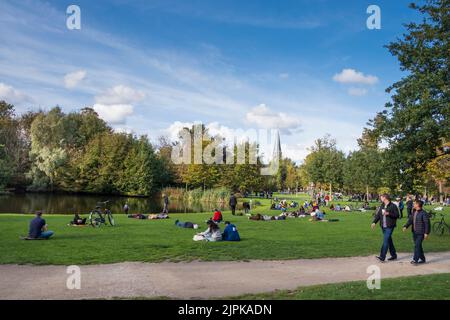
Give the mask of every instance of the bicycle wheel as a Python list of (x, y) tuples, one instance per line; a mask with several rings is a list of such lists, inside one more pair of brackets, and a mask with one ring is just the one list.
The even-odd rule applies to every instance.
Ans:
[(100, 214), (96, 211), (91, 211), (89, 217), (89, 222), (92, 227), (100, 227), (100, 226), (102, 223), (102, 218)]
[(111, 226), (115, 226), (115, 222), (112, 214), (110, 211), (107, 213), (108, 219), (108, 220)]
[(441, 222), (435, 222), (433, 225), (433, 232), (439, 235), (443, 235), (445, 231), (445, 227), (443, 223)]

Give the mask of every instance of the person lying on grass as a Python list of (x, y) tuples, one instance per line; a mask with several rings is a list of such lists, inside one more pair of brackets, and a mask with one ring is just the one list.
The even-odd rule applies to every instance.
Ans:
[(86, 225), (86, 218), (83, 218), (77, 213), (76, 212), (72, 221), (70, 221), (69, 225), (72, 226), (81, 226)]
[(49, 239), (54, 233), (53, 231), (49, 231), (45, 219), (42, 219), (42, 211), (38, 211), (36, 212), (36, 216), (31, 222), (30, 221), (28, 238), (31, 239)]
[(280, 220), (285, 220), (286, 218), (287, 217), (283, 214), (279, 216), (276, 216), (262, 215), (258, 213), (254, 215), (250, 215), (248, 218), (249, 220), (262, 221)]
[(194, 223), (188, 221), (186, 222), (182, 222), (177, 219), (175, 222), (175, 225), (178, 227), (183, 228), (187, 228), (198, 229), (198, 224), (194, 224)]
[(235, 225), (230, 223), (231, 222), (227, 221), (225, 223), (226, 226), (222, 235), (222, 239), (225, 241), (240, 241), (240, 236), (237, 229)]
[(140, 214), (131, 214), (127, 215), (128, 218), (141, 219), (147, 219), (147, 216), (143, 214), (139, 213)]
[(207, 223), (208, 227), (204, 232), (196, 234), (193, 239), (195, 241), (209, 241), (213, 242), (222, 240), (222, 234), (220, 228), (216, 223), (211, 220), (210, 219)]
[(165, 213), (162, 213), (158, 214), (150, 214), (148, 217), (148, 219), (154, 220), (155, 219), (168, 219), (169, 217), (169, 215)]

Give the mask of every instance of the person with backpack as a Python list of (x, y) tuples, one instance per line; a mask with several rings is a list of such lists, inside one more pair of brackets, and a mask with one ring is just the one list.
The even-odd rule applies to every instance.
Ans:
[(223, 232), (222, 237), (224, 241), (240, 241), (240, 237), (237, 229), (235, 225), (230, 223), (231, 222), (227, 221), (226, 220), (225, 225), (226, 226)]
[(423, 251), (422, 242), (428, 238), (430, 231), (430, 222), (429, 217), (427, 213), (423, 208), (423, 202), (420, 200), (415, 200), (414, 203), (414, 208), (413, 212), (409, 218), (407, 223), (403, 226), (403, 231), (406, 231), (409, 226), (413, 226), (412, 227), (413, 240), (415, 245), (414, 250), (414, 255), (411, 264), (415, 265), (419, 264), (426, 263), (426, 259)]

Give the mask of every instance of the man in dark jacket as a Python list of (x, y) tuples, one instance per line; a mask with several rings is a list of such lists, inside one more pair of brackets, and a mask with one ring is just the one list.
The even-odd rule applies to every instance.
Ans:
[(231, 194), (229, 201), (229, 205), (231, 209), (232, 215), (235, 215), (236, 205), (237, 207), (237, 200), (235, 195), (233, 194)]
[(412, 214), (409, 218), (407, 223), (404, 225), (403, 230), (404, 232), (410, 226), (412, 226), (413, 240), (415, 244), (413, 260), (411, 263), (415, 265), (426, 262), (422, 245), (423, 240), (428, 238), (430, 231), (430, 223), (428, 215), (423, 209), (423, 202), (417, 199), (414, 203), (414, 209)]
[(389, 194), (383, 194), (380, 198), (382, 203), (379, 209), (376, 214), (371, 226), (374, 230), (376, 223), (380, 222), (380, 226), (382, 230), (383, 234), (383, 243), (380, 254), (377, 258), (379, 261), (384, 262), (386, 258), (387, 251), (389, 250), (391, 257), (387, 260), (391, 261), (397, 259), (397, 255), (394, 244), (392, 239), (392, 235), (394, 230), (396, 226), (396, 222), (399, 217), (399, 212), (398, 208), (395, 204), (391, 202)]

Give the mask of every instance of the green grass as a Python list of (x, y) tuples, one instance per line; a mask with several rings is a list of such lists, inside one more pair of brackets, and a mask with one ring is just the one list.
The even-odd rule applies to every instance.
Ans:
[(395, 278), (381, 280), (381, 288), (373, 290), (367, 288), (366, 281), (360, 281), (302, 287), (292, 290), (280, 290), (269, 293), (244, 295), (226, 299), (247, 300), (332, 300), (336, 299), (349, 300), (450, 300), (450, 273), (441, 274), (418, 276)]
[[(89, 227), (80, 228), (68, 227), (67, 224), (72, 217), (60, 215), (48, 215), (44, 217), (49, 225), (49, 229), (55, 231), (54, 237), (47, 241), (27, 241), (19, 240), (19, 235), (26, 235), (31, 215), (0, 214), (0, 264), (83, 264), (110, 263), (126, 261), (142, 261), (155, 262), (166, 261), (217, 260), (288, 259), (355, 256), (377, 254), (381, 243), (380, 229), (370, 230), (372, 213), (329, 213), (328, 217), (339, 218), (340, 222), (332, 223), (310, 222), (306, 219), (288, 219), (284, 221), (249, 221), (246, 216), (236, 217), (226, 211), (223, 216), (237, 225), (242, 238), (241, 242), (221, 242), (213, 243), (193, 242), (192, 238), (196, 231), (189, 229), (182, 229), (174, 226), (174, 220), (190, 221), (201, 224), (200, 232), (207, 227), (204, 222), (210, 214), (173, 214), (169, 220), (141, 220), (129, 219), (122, 215), (115, 215), (117, 227), (103, 227), (96, 229)], [(450, 250), (450, 235), (443, 236), (431, 235), (430, 239), (424, 243), (425, 252)], [(411, 232), (402, 233), (399, 227), (394, 234), (394, 240), (398, 251), (411, 252), (412, 248)], [(269, 200), (260, 200), (263, 204), (252, 212), (279, 214), (279, 211), (272, 211), (268, 209)], [(446, 215), (449, 216), (449, 208), (446, 208)], [(399, 224), (406, 223), (404, 218)]]

